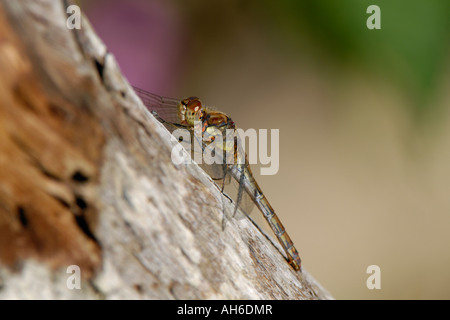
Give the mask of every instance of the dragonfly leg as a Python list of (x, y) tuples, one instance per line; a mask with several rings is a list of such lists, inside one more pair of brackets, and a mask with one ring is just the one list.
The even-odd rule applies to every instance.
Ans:
[(226, 194), (227, 193), (222, 192), (222, 193), (232, 204), (233, 201), (231, 197)]
[(237, 198), (233, 215), (233, 217), (236, 215), (239, 205), (242, 200), (244, 189), (244, 178), (245, 180), (244, 170), (242, 166), (240, 173), (241, 171), (239, 182), (239, 186)]

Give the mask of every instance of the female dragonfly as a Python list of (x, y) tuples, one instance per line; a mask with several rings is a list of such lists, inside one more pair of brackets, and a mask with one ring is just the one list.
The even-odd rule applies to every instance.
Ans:
[[(161, 122), (171, 124), (175, 127), (181, 128), (185, 128), (192, 131), (197, 130), (201, 130), (202, 134), (199, 143), (202, 149), (214, 147), (217, 150), (223, 150), (223, 154), (232, 155), (232, 161), (226, 161), (223, 165), (223, 175), (220, 180), (225, 180), (228, 174), (238, 182), (238, 194), (236, 203), (235, 212), (240, 203), (244, 191), (248, 194), (254, 203), (262, 213), (288, 256), (288, 262), (294, 270), (301, 271), (301, 260), (293, 242), (276, 214), (254, 178), (246, 154), (237, 147), (240, 145), (237, 141), (239, 137), (236, 131), (235, 125), (231, 118), (219, 111), (211, 109), (202, 105), (201, 101), (196, 97), (191, 97), (181, 100), (159, 96), (135, 87), (133, 87), (138, 96), (140, 97), (144, 104)], [(234, 140), (232, 144), (225, 143), (222, 137), (229, 136), (230, 131), (233, 135)], [(229, 156), (223, 156), (228, 159)], [(217, 139), (220, 135), (221, 139)], [(211, 177), (216, 180), (218, 178)]]

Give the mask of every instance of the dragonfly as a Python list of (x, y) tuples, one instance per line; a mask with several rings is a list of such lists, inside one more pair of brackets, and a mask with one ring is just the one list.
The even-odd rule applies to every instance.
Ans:
[[(160, 96), (133, 86), (133, 88), (144, 104), (159, 121), (174, 128), (182, 128), (192, 131), (201, 131), (201, 137), (196, 139), (196, 143), (201, 145), (202, 150), (213, 148), (223, 152), (222, 157), (227, 160), (221, 166), (223, 174), (217, 178), (208, 172), (213, 180), (222, 180), (222, 193), (228, 176), (232, 178), (238, 183), (238, 191), (234, 215), (245, 192), (261, 212), (286, 253), (288, 262), (294, 270), (301, 271), (301, 260), (299, 254), (286, 230), (253, 176), (246, 153), (241, 149), (235, 124), (229, 116), (217, 110), (204, 106), (198, 97), (190, 97), (183, 99), (177, 99)], [(229, 137), (231, 132), (232, 139), (218, 139), (222, 137)]]

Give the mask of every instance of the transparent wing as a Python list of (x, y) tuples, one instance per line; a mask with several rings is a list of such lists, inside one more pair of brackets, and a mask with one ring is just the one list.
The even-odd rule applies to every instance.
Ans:
[[(254, 209), (255, 205), (253, 201), (249, 195), (244, 191), (243, 190), (241, 198), (239, 201), (238, 196), (239, 192), (239, 188), (244, 188), (244, 186), (241, 186), (237, 180), (233, 179), (232, 179), (230, 184), (226, 186), (224, 192), (233, 200), (234, 204), (238, 206), (246, 215), (250, 215)], [(245, 215), (240, 215), (236, 214), (235, 218), (239, 219), (245, 217)]]
[[(232, 200), (235, 206), (239, 207), (245, 214), (250, 215), (254, 207), (253, 199), (244, 191), (244, 185), (232, 177), (229, 171), (230, 169), (230, 164), (225, 161), (226, 155), (223, 151), (223, 141), (221, 142), (216, 142), (220, 144), (215, 146), (215, 142), (208, 144), (203, 144), (203, 148), (202, 151), (211, 154), (214, 148), (218, 154), (214, 153), (217, 157), (216, 159), (219, 163), (208, 164), (204, 163), (200, 164), (201, 168), (210, 175), (210, 176), (224, 192), (230, 200)], [(236, 215), (240, 218), (244, 217), (246, 215)]]
[(179, 124), (180, 122), (178, 115), (178, 110), (177, 106), (180, 100), (178, 99), (163, 97), (149, 92), (133, 86), (133, 88), (136, 93), (140, 98), (146, 107), (152, 112), (156, 112), (158, 116), (166, 122), (175, 123)]

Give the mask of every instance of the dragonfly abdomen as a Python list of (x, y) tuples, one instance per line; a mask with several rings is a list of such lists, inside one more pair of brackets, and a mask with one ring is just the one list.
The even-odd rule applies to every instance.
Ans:
[(242, 166), (243, 171), (238, 171), (245, 176), (244, 182), (244, 186), (247, 192), (255, 203), (260, 211), (262, 212), (266, 220), (280, 243), (287, 254), (290, 265), (296, 270), (301, 270), (301, 259), (291, 239), (277, 215), (260, 188), (253, 176), (250, 168), (247, 163), (246, 167)]
[(256, 204), (263, 213), (267, 221), (283, 248), (286, 252), (288, 256), (289, 262), (295, 270), (301, 270), (301, 260), (297, 251), (290, 237), (286, 231), (280, 220), (276, 214), (265, 196), (262, 193), (258, 200), (255, 200)]

